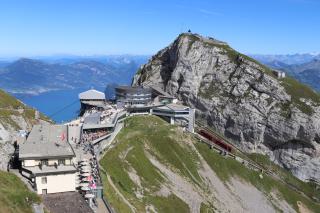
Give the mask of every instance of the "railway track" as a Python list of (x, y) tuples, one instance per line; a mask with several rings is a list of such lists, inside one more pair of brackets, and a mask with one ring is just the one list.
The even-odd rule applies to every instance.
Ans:
[[(209, 132), (214, 135), (214, 136), (230, 146), (237, 152), (233, 153), (229, 152), (226, 154), (235, 159), (238, 158), (242, 159), (247, 165), (247, 167), (251, 167), (251, 169), (257, 170), (279, 181), (290, 188), (308, 199), (318, 203), (320, 203), (320, 201), (311, 197), (303, 192), (301, 189), (291, 183), (288, 182), (271, 170), (270, 170), (266, 168), (262, 165), (256, 162), (247, 156), (247, 153), (244, 152), (238, 147), (221, 135), (216, 132), (216, 131), (209, 127), (204, 123), (199, 121), (195, 121), (196, 127), (195, 126), (196, 131), (195, 136), (203, 142), (210, 146), (210, 148), (213, 148), (221, 152), (225, 152), (227, 151), (213, 143), (207, 139), (203, 137), (197, 133), (199, 129), (203, 129)], [(240, 153), (240, 155), (238, 154), (236, 153)]]

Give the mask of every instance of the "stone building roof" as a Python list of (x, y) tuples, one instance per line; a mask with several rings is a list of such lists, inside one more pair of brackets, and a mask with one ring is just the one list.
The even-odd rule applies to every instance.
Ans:
[(19, 146), (19, 159), (46, 159), (64, 157), (71, 157), (75, 156), (74, 152), (67, 139), (68, 137), (68, 127), (64, 125), (51, 125), (46, 124), (42, 125), (35, 125), (29, 135), (27, 139), (24, 143)]

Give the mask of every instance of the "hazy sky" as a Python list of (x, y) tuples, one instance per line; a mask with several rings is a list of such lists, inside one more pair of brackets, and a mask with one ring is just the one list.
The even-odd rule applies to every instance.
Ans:
[(119, 0), (115, 1), (103, 0), (0, 0), (0, 56), (29, 56), (59, 54), (74, 54), (81, 55), (104, 54), (152, 54), (172, 42), (178, 34), (189, 29), (200, 34), (213, 37), (227, 42), (236, 49), (245, 53), (261, 53), (265, 54), (284, 53), (320, 52), (320, 0), (189, 0), (159, 0), (155, 1), (149, 0)]

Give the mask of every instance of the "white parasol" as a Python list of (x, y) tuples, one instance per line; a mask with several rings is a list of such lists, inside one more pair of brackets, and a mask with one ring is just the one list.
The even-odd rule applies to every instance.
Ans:
[(84, 187), (89, 187), (89, 183), (80, 183), (79, 186)]
[(89, 191), (91, 189), (87, 186), (83, 186), (82, 188), (81, 186), (81, 190), (85, 191)]
[(86, 194), (85, 197), (86, 198), (90, 199), (96, 197), (92, 194)]

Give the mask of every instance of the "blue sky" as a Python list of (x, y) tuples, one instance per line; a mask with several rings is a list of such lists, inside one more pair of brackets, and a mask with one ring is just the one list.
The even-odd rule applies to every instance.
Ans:
[(17, 56), (22, 57), (59, 54), (91, 55), (112, 54), (153, 54), (173, 41), (178, 34), (189, 29), (200, 34), (213, 37), (227, 42), (236, 49), (244, 53), (278, 54), (312, 52), (320, 52), (320, 1), (316, 0), (201, 0), (160, 0), (156, 1), (148, 0), (119, 0), (115, 1), (103, 0), (0, 0), (0, 57)]

